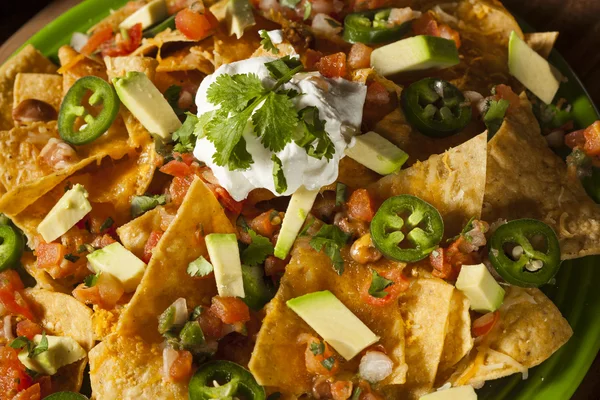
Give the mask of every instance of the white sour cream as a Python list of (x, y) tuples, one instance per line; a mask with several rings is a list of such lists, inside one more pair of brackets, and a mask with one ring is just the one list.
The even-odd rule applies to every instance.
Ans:
[[(296, 109), (300, 110), (308, 106), (316, 106), (319, 110), (319, 117), (326, 121), (325, 129), (337, 150), (330, 161), (325, 158), (317, 159), (308, 155), (305, 150), (292, 142), (286, 145), (284, 149), (276, 154), (282, 163), (287, 183), (287, 190), (279, 195), (292, 195), (300, 186), (304, 186), (309, 190), (315, 190), (334, 182), (338, 175), (338, 165), (351, 138), (360, 132), (363, 107), (366, 95), (366, 86), (340, 78), (332, 79), (325, 78), (317, 72), (297, 74), (292, 80), (284, 85), (283, 89), (294, 89), (303, 94), (292, 99)], [(265, 148), (253, 131), (250, 119), (243, 136), (246, 141), (247, 149), (254, 161), (248, 169), (231, 171), (214, 163), (213, 156), (216, 150), (212, 142), (205, 138), (198, 139), (194, 151), (194, 156), (211, 168), (220, 185), (224, 187), (236, 201), (240, 201), (246, 198), (250, 191), (257, 188), (264, 188), (276, 193), (272, 172), (271, 152)], [(207, 101), (207, 90), (219, 75), (255, 73), (267, 87), (272, 87), (275, 83), (264, 64), (275, 59), (270, 57), (257, 57), (221, 66), (203, 80), (197, 93), (196, 100), (199, 115), (220, 108)], [(298, 129), (303, 129), (299, 124)]]

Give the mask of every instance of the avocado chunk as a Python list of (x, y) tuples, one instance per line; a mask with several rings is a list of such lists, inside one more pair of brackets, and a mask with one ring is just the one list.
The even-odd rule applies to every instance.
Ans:
[(106, 273), (111, 275), (121, 282), (123, 285), (125, 292), (131, 292), (135, 291), (141, 280), (145, 271), (146, 264), (125, 248), (120, 243), (116, 242), (93, 252), (87, 256), (88, 261), (96, 273)]
[(235, 34), (238, 39), (240, 39), (244, 33), (244, 30), (248, 27), (255, 25), (255, 20), (252, 6), (248, 0), (230, 0), (228, 3), (225, 16), (229, 30), (229, 34), (230, 36)]
[[(48, 343), (48, 350), (30, 358), (26, 348), (19, 353), (18, 358), (25, 367), (38, 373), (46, 375), (52, 375), (56, 374), (57, 370), (62, 367), (73, 363), (86, 357), (86, 351), (80, 346), (78, 342), (69, 337), (50, 336), (46, 335)], [(34, 345), (38, 345), (42, 339), (42, 335), (36, 335), (33, 340)]]
[(471, 309), (480, 312), (492, 312), (498, 309), (502, 305), (505, 293), (504, 289), (499, 285), (483, 263), (476, 265), (463, 265), (455, 285), (458, 290), (462, 291), (469, 300)]
[(542, 101), (547, 104), (551, 103), (557, 92), (562, 78), (560, 72), (545, 59), (532, 49), (513, 31), (510, 36), (509, 43), (509, 72), (527, 88), (537, 96)]
[(170, 141), (172, 133), (179, 129), (182, 125), (179, 119), (165, 98), (148, 77), (143, 73), (134, 71), (130, 71), (123, 77), (114, 78), (113, 83), (116, 91), (121, 101), (150, 133), (158, 136), (164, 140)]
[(43, 238), (45, 242), (49, 243), (55, 240), (64, 234), (93, 209), (88, 199), (88, 193), (82, 185), (76, 184), (63, 195), (38, 226), (37, 230)]
[(438, 391), (420, 397), (419, 400), (477, 400), (477, 395), (475, 391), (472, 386), (460, 386)]
[(274, 254), (277, 258), (286, 259), (302, 226), (314, 204), (316, 197), (319, 191), (310, 191), (302, 186), (292, 195), (282, 223), (282, 225), (275, 248)]
[(353, 138), (354, 144), (349, 147), (344, 151), (346, 155), (356, 161), (381, 175), (387, 175), (397, 172), (407, 160), (409, 155), (389, 141), (373, 131)]
[(129, 29), (138, 23), (142, 25), (142, 30), (143, 30), (165, 19), (169, 16), (167, 6), (165, 0), (153, 0), (136, 11), (119, 24), (119, 29)]
[(420, 35), (398, 41), (378, 48), (373, 51), (371, 55), (371, 66), (379, 73), (384, 76), (387, 76), (403, 72), (432, 69), (442, 69), (456, 65), (460, 62), (457, 48), (454, 41), (438, 37)]
[(244, 298), (245, 294), (239, 250), (237, 239), (235, 234), (208, 234), (205, 239), (206, 244), (209, 255), (214, 268), (214, 273), (219, 296), (226, 297), (237, 297)]
[(310, 293), (287, 301), (286, 305), (297, 314), (343, 357), (349, 361), (367, 347), (377, 342), (379, 338), (334, 295), (329, 290)]

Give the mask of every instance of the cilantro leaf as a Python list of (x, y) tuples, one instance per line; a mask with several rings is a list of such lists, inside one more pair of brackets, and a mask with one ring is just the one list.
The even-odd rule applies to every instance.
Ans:
[(323, 250), (328, 257), (332, 260), (334, 269), (340, 276), (344, 271), (344, 261), (341, 255), (341, 249), (347, 242), (350, 236), (342, 231), (341, 229), (334, 225), (324, 224), (323, 225), (314, 237), (310, 241), (309, 243), (312, 248), (319, 252)]
[(350, 400), (359, 400), (361, 396), (362, 392), (362, 389), (359, 387), (355, 387), (354, 392), (353, 390), (352, 396)]
[(100, 228), (100, 232), (107, 230), (113, 226), (114, 222), (114, 220), (110, 217), (108, 217), (102, 224)]
[(30, 340), (26, 337), (22, 336), (19, 336), (9, 343), (9, 347), (19, 350), (25, 347), (30, 348), (31, 344)]
[(42, 332), (42, 337), (39, 344), (37, 345), (30, 351), (29, 356), (30, 358), (35, 357), (40, 354), (48, 350), (48, 340), (46, 336), (45, 332)]
[(185, 113), (183, 109), (180, 108), (178, 104), (180, 95), (181, 93), (182, 87), (177, 85), (171, 85), (167, 89), (163, 95), (169, 104), (173, 109), (177, 116), (181, 116)]
[(368, 291), (369, 295), (378, 298), (382, 298), (388, 295), (387, 291), (383, 290), (392, 285), (394, 282), (383, 277), (376, 272), (378, 271), (372, 270), (372, 279), (371, 284)]
[(80, 258), (80, 257), (75, 255), (71, 253), (64, 255), (64, 259), (72, 263), (73, 263), (77, 262)]
[(300, 2), (300, 0), (281, 0), (280, 4), (281, 6), (294, 9)]
[(86, 287), (90, 288), (96, 285), (97, 282), (100, 275), (100, 273), (96, 274), (93, 274), (89, 275), (85, 278), (84, 279), (84, 283)]
[(213, 118), (216, 113), (216, 111), (209, 111), (199, 116), (195, 127), (194, 134), (197, 138), (201, 138), (205, 136), (205, 128), (208, 123)]
[(506, 100), (502, 99), (498, 101), (496, 100), (489, 100), (486, 106), (486, 110), (483, 117), (483, 121), (488, 129), (488, 138), (492, 138), (500, 128), (504, 120), (505, 115), (508, 108), (511, 104)]
[(273, 177), (276, 191), (280, 194), (285, 192), (287, 189), (287, 182), (282, 166), (282, 162), (274, 153), (271, 159), (273, 162)]
[(267, 31), (265, 30), (261, 30), (260, 29), (259, 34), (262, 39), (260, 43), (266, 51), (269, 51), (274, 54), (279, 54), (279, 50), (273, 43)]
[(192, 277), (204, 277), (210, 274), (214, 269), (213, 265), (202, 256), (193, 261), (189, 263), (187, 269), (187, 273)]
[(319, 111), (317, 107), (309, 106), (299, 111), (300, 120), (303, 125), (303, 136), (295, 141), (298, 146), (304, 148), (309, 156), (319, 159), (325, 158), (330, 159), (332, 158), (336, 148), (325, 130), (326, 121), (319, 119)]
[(346, 203), (347, 193), (347, 187), (345, 184), (338, 182), (336, 185), (336, 204), (335, 202), (336, 207), (342, 206), (342, 205)]
[(291, 100), (285, 95), (271, 92), (267, 96), (263, 104), (252, 116), (255, 132), (261, 139), (262, 144), (271, 151), (276, 152), (283, 150), (286, 144), (290, 142), (294, 131), (298, 123), (297, 113)]
[(309, 347), (310, 350), (315, 356), (320, 355), (324, 353), (325, 347), (324, 343), (321, 341), (317, 342), (319, 343), (312, 342)]
[(200, 306), (196, 306), (193, 310), (190, 316), (190, 320), (192, 321), (198, 319), (200, 316), (204, 311), (204, 307)]
[(195, 115), (190, 113), (186, 113), (187, 116), (186, 119), (180, 128), (172, 134), (172, 139), (176, 143), (173, 150), (180, 153), (188, 153), (193, 151), (195, 144), (196, 140), (196, 136), (195, 129), (199, 119)]
[(304, 4), (304, 9), (303, 20), (307, 20), (310, 18), (312, 11), (312, 3), (308, 1), (307, 0)]
[(247, 125), (253, 110), (251, 107), (239, 113), (228, 114), (222, 111), (217, 112), (213, 118), (206, 124), (204, 130), (208, 139), (215, 145), (216, 151), (213, 157), (214, 162), (220, 166), (228, 166), (229, 170), (243, 169), (247, 169), (253, 162), (251, 154), (246, 150), (246, 143), (242, 136)]
[(330, 357), (322, 361), (321, 363), (326, 369), (330, 371), (333, 367), (335, 364), (335, 357), (333, 356)]
[(299, 59), (288, 56), (286, 56), (270, 62), (265, 63), (265, 67), (269, 70), (269, 72), (273, 78), (277, 80), (277, 82), (273, 90), (277, 90), (281, 85), (291, 80), (294, 75), (302, 70), (303, 70), (303, 66)]
[(234, 75), (222, 74), (217, 77), (214, 83), (210, 85), (207, 91), (207, 100), (215, 105), (220, 105), (223, 112), (240, 112), (245, 109), (252, 100), (264, 94), (265, 90), (259, 77), (255, 74), (238, 74)]
[(153, 209), (159, 205), (163, 205), (166, 204), (166, 195), (159, 195), (149, 196), (145, 195), (143, 196), (134, 196), (131, 203), (130, 210), (132, 218), (135, 218)]
[(88, 252), (91, 253), (95, 251), (97, 249), (92, 246), (93, 245), (87, 244), (83, 244), (79, 246), (77, 252), (80, 253)]
[(274, 246), (269, 239), (256, 233), (252, 230), (248, 228), (248, 233), (250, 236), (252, 241), (245, 250), (244, 249), (241, 255), (241, 260), (243, 264), (250, 266), (256, 266), (262, 264), (268, 256), (273, 254), (274, 250)]

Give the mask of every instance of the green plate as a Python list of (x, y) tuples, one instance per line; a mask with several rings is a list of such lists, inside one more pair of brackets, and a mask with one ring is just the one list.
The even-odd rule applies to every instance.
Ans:
[[(541, 365), (530, 370), (528, 379), (523, 381), (519, 375), (491, 382), (479, 391), (479, 399), (497, 399), (526, 400), (535, 399), (554, 400), (565, 400), (570, 398), (581, 382), (597, 354), (600, 347), (600, 292), (597, 287), (600, 282), (600, 256), (565, 262), (556, 279), (556, 285), (543, 289), (559, 308), (574, 330), (574, 334), (570, 341), (548, 360)], [(64, 14), (41, 30), (28, 41), (45, 54), (56, 61), (56, 52), (61, 45), (69, 43), (72, 32), (83, 32), (106, 16), (113, 9), (117, 9), (129, 0), (87, 0)], [(577, 124), (583, 128), (600, 118), (598, 113), (581, 83), (564, 59), (554, 50), (549, 60), (568, 78), (568, 83), (561, 85), (559, 96), (566, 98), (573, 106)], [(525, 30), (532, 31), (526, 24), (521, 23)]]

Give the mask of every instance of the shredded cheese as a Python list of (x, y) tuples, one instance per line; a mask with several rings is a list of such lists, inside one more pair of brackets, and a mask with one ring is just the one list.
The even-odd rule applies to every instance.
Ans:
[(58, 69), (57, 73), (62, 75), (63, 74), (69, 70), (81, 61), (87, 57), (83, 54), (78, 54), (66, 64), (60, 68)]

